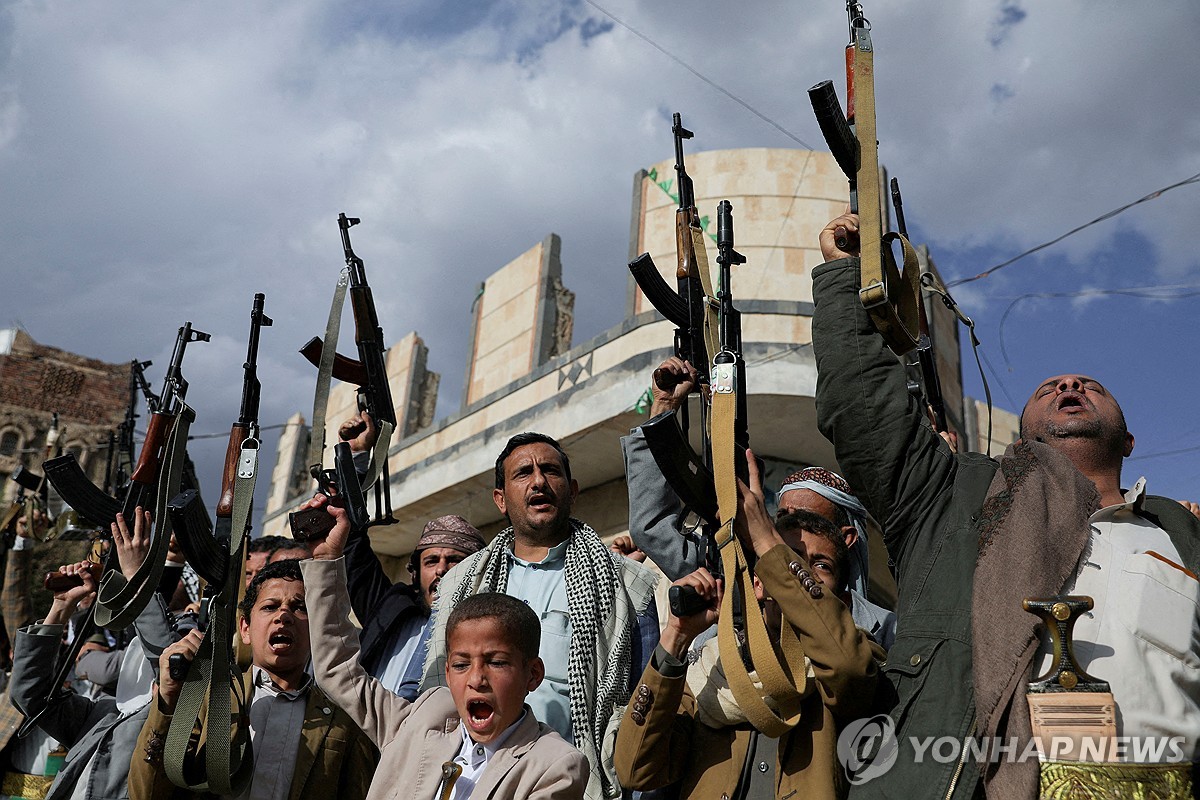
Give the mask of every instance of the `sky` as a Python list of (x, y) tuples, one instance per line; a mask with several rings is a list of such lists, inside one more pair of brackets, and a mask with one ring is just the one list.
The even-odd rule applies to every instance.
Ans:
[[(824, 146), (807, 100), (806, 88), (829, 77), (842, 87), (845, 16), (841, 2), (688, 3), (635, 0), (411, 0), (401, 3), (314, 0), (184, 3), (0, 0), (0, 327), (23, 326), (37, 341), (105, 360), (153, 359), (150, 377), (159, 386), (177, 328), (187, 319), (213, 339), (189, 348), (185, 365), (198, 432), (222, 435), (192, 442), (209, 501), (215, 500), (225, 433), (237, 416), (251, 294), (262, 290), (275, 325), (261, 335), (262, 424), (276, 425), (298, 410), (310, 417), (315, 373), (295, 350), (322, 329), (342, 257), (335, 219), (340, 211), (363, 220), (351, 233), (372, 285), (388, 343), (415, 329), (430, 347), (429, 368), (440, 373), (439, 418), (460, 407), (474, 286), (552, 231), (561, 235), (565, 285), (577, 293), (575, 343), (616, 325), (624, 314), (631, 184), (635, 171), (671, 156), (670, 114), (679, 110), (696, 136), (689, 150)], [(966, 278), (1132, 201), (1200, 172), (1200, 113), (1195, 102), (1200, 4), (1182, 0), (1143, 5), (1112, 0), (896, 2), (866, 4), (875, 40), (880, 158), (902, 182), (910, 234), (929, 246), (945, 279)], [(1200, 500), (1200, 416), (1195, 413), (1200, 258), (1193, 248), (1200, 184), (1181, 186), (954, 292), (977, 326), (996, 404), (1016, 410), (1041, 379), (1067, 370), (1094, 375), (1117, 395), (1138, 441), (1125, 479), (1145, 474), (1154, 493)], [(968, 353), (963, 374), (969, 394), (984, 394)], [(1147, 297), (1095, 294), (1108, 289), (1160, 286)], [(278, 430), (266, 431), (264, 452), (273, 455)]]

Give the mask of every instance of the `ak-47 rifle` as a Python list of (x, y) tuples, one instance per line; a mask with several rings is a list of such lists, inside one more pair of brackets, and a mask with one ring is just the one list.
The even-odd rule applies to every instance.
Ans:
[[(245, 587), (244, 566), (249, 541), (250, 517), (258, 464), (260, 385), (257, 374), (257, 358), (261, 328), (274, 323), (264, 312), (265, 295), (254, 295), (239, 417), (232, 425), (225, 460), (215, 534), (197, 491), (185, 490), (170, 501), (167, 512), (182, 547), (198, 573), (216, 590), (208, 600), (208, 631), (190, 666), (173, 657), (168, 667), (173, 675), (187, 674), (164, 748), (164, 768), (169, 779), (180, 788), (223, 795), (237, 794), (250, 778), (253, 763), (248, 720), (251, 689), (245, 679), (250, 659), (235, 643), (238, 604)], [(198, 750), (191, 733), (198, 724), (203, 726), (206, 745)]]
[(138, 506), (151, 509), (169, 435), (182, 411), (194, 415), (184, 402), (188, 384), (182, 374), (181, 367), (187, 344), (194, 341), (209, 341), (211, 335), (193, 329), (190, 320), (179, 330), (158, 407), (153, 407), (144, 442), (136, 465), (129, 477), (129, 483), (122, 502), (105, 493), (88, 479), (72, 453), (45, 462), (44, 467), (48, 479), (67, 504), (93, 525), (105, 531), (120, 512), (132, 528), (134, 511)]
[[(387, 462), (387, 451), (397, 420), (386, 369), (386, 348), (371, 289), (367, 282), (363, 261), (356, 255), (350, 242), (349, 229), (361, 221), (341, 213), (338, 217), (355, 325), (355, 337), (359, 359), (352, 359), (336, 352), (336, 341), (341, 312), (341, 282), (336, 294), (325, 339), (314, 337), (299, 351), (319, 370), (313, 422), (313, 435), (310, 445), (310, 473), (320, 482), (324, 439), (324, 421), (330, 376), (358, 386), (358, 409), (370, 415), (380, 431), (372, 456), (372, 466), (363, 484), (364, 489), (375, 485), (376, 518), (371, 524), (394, 524), (390, 496), (390, 474)], [(380, 476), (383, 483), (375, 483)]]
[[(931, 413), (934, 430), (940, 433), (948, 430), (943, 396), (930, 334), (928, 316), (923, 299), (919, 304), (919, 335), (916, 350), (916, 362), (909, 362), (908, 367), (919, 367), (920, 381), (909, 380), (907, 389), (919, 403), (927, 404)], [(890, 182), (890, 192), (895, 213), (897, 230), (901, 236), (907, 239), (908, 235), (898, 180), (894, 176)]]
[[(718, 307), (718, 352), (714, 353), (711, 374), (713, 396), (732, 394), (736, 399), (731, 441), (717, 442), (715, 432), (709, 448), (727, 446), (731, 448), (737, 475), (743, 482), (748, 480), (746, 453), (749, 443), (746, 397), (746, 373), (742, 347), (741, 314), (733, 305), (732, 284), (732, 267), (746, 262), (745, 257), (734, 249), (732, 206), (729, 201), (723, 200), (718, 204), (717, 229), (719, 288), (716, 298)], [(707, 603), (690, 587), (671, 587), (668, 597), (672, 613), (678, 616), (687, 616), (702, 611)], [(708, 476), (712, 486), (712, 495), (715, 501), (720, 491), (716, 484), (720, 477)], [(717, 569), (722, 566), (710, 547), (710, 569)], [(710, 451), (709, 457), (715, 465), (720, 456)]]
[[(648, 421), (642, 428), (656, 463), (683, 503), (710, 527), (717, 525), (717, 502), (712, 486), (712, 469), (706, 396), (710, 382), (709, 371), (715, 351), (716, 333), (716, 311), (709, 299), (714, 297), (702, 225), (695, 203), (693, 182), (684, 164), (683, 141), (695, 135), (682, 126), (680, 114), (674, 113), (672, 129), (674, 140), (679, 204), (676, 214), (677, 288), (673, 290), (662, 277), (649, 254), (645, 252), (629, 264), (631, 274), (651, 305), (676, 326), (674, 345), (675, 355), (691, 364), (697, 373), (696, 389), (700, 392), (700, 430), (702, 446), (699, 453), (693, 450), (688, 439), (689, 422), (686, 402), (677, 411), (667, 412)], [(678, 381), (672, 374), (656, 371), (654, 379), (660, 389), (671, 391)]]
[[(906, 238), (896, 233), (883, 233), (883, 197), (878, 158), (874, 85), (874, 52), (870, 23), (865, 19), (861, 3), (849, 0), (847, 4), (850, 38), (846, 51), (847, 77), (847, 106), (844, 115), (831, 81), (824, 81), (808, 90), (818, 123), (836, 161), (850, 182), (850, 210), (860, 216), (859, 228), (861, 281), (860, 300), (889, 347), (900, 356), (916, 347), (919, 335), (920, 279), (916, 253)], [(898, 269), (891, 247), (892, 241), (899, 241), (903, 252), (903, 270)], [(847, 234), (839, 231), (836, 244), (843, 250), (849, 246)]]
[(257, 363), (261, 328), (272, 326), (273, 320), (264, 314), (265, 294), (256, 292), (253, 299), (246, 360), (243, 365), (244, 370), (241, 401), (238, 419), (231, 425), (222, 474), (222, 489), (216, 508), (215, 530), (204, 508), (197, 488), (191, 488), (173, 498), (168, 507), (176, 537), (184, 553), (199, 575), (212, 585), (220, 585), (229, 563), (228, 543), (230, 539), (234, 505), (234, 488), (244, 449), (248, 444), (256, 447), (259, 440), (259, 414), (261, 387), (257, 374)]

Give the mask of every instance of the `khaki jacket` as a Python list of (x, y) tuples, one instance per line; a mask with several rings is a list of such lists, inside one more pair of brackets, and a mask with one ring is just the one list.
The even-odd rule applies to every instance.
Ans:
[[(378, 759), (378, 752), (356, 724), (314, 684), (308, 691), (304, 719), (288, 800), (363, 800), (367, 795)], [(130, 766), (128, 782), (130, 800), (181, 800), (198, 795), (174, 786), (167, 777), (161, 761), (161, 746), (171, 722), (171, 716), (161, 712), (156, 699), (150, 703), (150, 714), (137, 741)], [(157, 737), (160, 744), (151, 743)]]
[[(349, 621), (350, 608), (344, 560), (302, 562), (313, 649), (313, 669), (318, 682), (381, 750), (381, 760), (367, 800), (433, 798), (440, 781), (442, 764), (454, 759), (461, 747), (460, 719), (450, 691), (443, 687), (428, 690), (411, 703), (395, 695), (367, 674), (359, 662), (358, 632)], [(589, 769), (585, 756), (536, 718), (526, 705), (525, 717), (487, 764), (472, 793), (472, 800), (527, 800), (580, 800), (587, 784)]]
[[(755, 572), (799, 636), (814, 673), (816, 689), (803, 700), (800, 724), (779, 740), (776, 798), (832, 799), (844, 796), (844, 781), (836, 753), (838, 724), (867, 714), (874, 701), (884, 651), (855, 625), (848, 608), (829, 592), (815, 599), (793, 574), (788, 564), (801, 561), (791, 550), (781, 544), (757, 561)], [(697, 704), (683, 677), (665, 677), (651, 660), (622, 721), (616, 741), (616, 767), (623, 786), (646, 791), (680, 781), (680, 799), (712, 800), (736, 798), (753, 730), (747, 725), (714, 729), (697, 720)]]

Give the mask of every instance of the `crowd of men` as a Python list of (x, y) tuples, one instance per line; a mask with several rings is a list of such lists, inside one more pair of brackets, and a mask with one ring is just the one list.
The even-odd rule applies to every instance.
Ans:
[[(858, 298), (857, 218), (847, 213), (821, 231), (824, 264), (813, 271), (818, 426), (834, 446), (841, 475), (819, 466), (798, 470), (774, 488), (774, 519), (753, 453), (739, 487), (734, 534), (753, 563), (753, 597), (741, 598), (733, 646), (717, 632), (728, 586), (709, 561), (710, 546), (661, 472), (639, 427), (621, 441), (629, 490), (629, 534), (610, 545), (572, 512), (579, 490), (565, 448), (542, 432), (514, 435), (496, 457), (493, 501), (510, 526), (488, 541), (462, 516), (429, 520), (408, 563), (408, 583), (389, 579), (364, 529), (351, 526), (345, 509), (320, 493), (305, 505), (331, 515), (333, 530), (307, 545), (271, 536), (252, 541), (237, 635), (250, 652), (252, 765), (236, 796), (253, 800), (428, 798), (894, 798), (1195, 797), (1200, 720), (1200, 526), (1194, 505), (1148, 494), (1144, 479), (1122, 482), (1122, 464), (1134, 445), (1117, 400), (1095, 378), (1067, 373), (1038, 385), (1022, 412), (1020, 439), (999, 458), (957, 452), (954, 439), (936, 433)], [(54, 683), (61, 651), (97, 590), (97, 566), (89, 560), (61, 567), (80, 584), (57, 592), (45, 620), (34, 621), (27, 596), (32, 520), (20, 519), (6, 562), (3, 614), (13, 642), (12, 669), (0, 706), (5, 797), (59, 800), (146, 800), (189, 795), (170, 781), (164, 748), (183, 684), (171, 656), (195, 659), (203, 639), (201, 597), (180, 565), (129, 630), (107, 631), (81, 651), (68, 693)], [(1091, 610), (1074, 622), (1072, 656), (1081, 676), (1108, 683), (1115, 707), (1115, 732), (1122, 740), (1167, 740), (1171, 747), (1115, 753), (1108, 761), (1060, 763), (1041, 750), (1020, 758), (1034, 737), (1027, 686), (1059, 657), (1025, 598), (1091, 597)], [(782, 732), (756, 730), (727, 654), (754, 659), (743, 622), (760, 614), (776, 653), (798, 642), (805, 658), (788, 677), (797, 691)], [(110, 531), (121, 572), (131, 578), (147, 555), (154, 520), (140, 509), (131, 526), (118, 517)], [(676, 380), (655, 382), (652, 416), (678, 408), (697, 389), (694, 366), (671, 357), (657, 368)], [(871, 601), (868, 520), (881, 531), (898, 589), (895, 609)], [(679, 616), (662, 610), (666, 582), (693, 591), (701, 610)], [(375, 440), (369, 416), (343, 425), (344, 437), (365, 459)], [(865, 719), (892, 746), (872, 748), (853, 738)], [(938, 738), (959, 743), (954, 758), (932, 758)], [(970, 741), (1004, 742), (1002, 749), (968, 757)], [(753, 689), (770, 683), (749, 664)], [(32, 736), (13, 735), (29, 719)]]

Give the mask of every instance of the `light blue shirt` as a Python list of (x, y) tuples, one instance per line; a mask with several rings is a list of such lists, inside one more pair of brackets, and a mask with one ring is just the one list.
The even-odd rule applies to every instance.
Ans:
[(541, 629), (540, 655), (546, 667), (546, 678), (526, 699), (537, 719), (555, 730), (569, 743), (574, 742), (571, 719), (568, 669), (572, 630), (565, 577), (565, 558), (569, 540), (550, 548), (545, 558), (538, 562), (529, 562), (510, 553), (511, 558), (506, 593), (523, 601), (540, 617)]
[[(381, 660), (383, 668), (377, 679), (394, 694), (399, 695), (405, 675), (425, 635), (424, 631), (430, 618), (414, 613), (394, 631), (388, 644), (386, 654)], [(424, 649), (420, 647), (423, 661)]]

